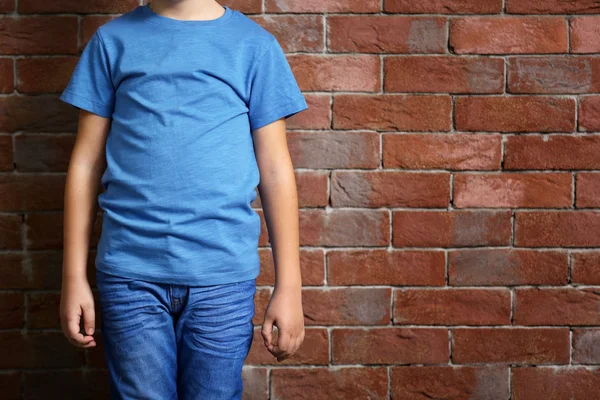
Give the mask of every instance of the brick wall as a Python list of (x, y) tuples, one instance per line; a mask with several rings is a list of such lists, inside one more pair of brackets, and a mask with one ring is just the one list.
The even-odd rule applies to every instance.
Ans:
[[(290, 149), (298, 175), (306, 336), (302, 349), (291, 359), (278, 364), (264, 348), (259, 330), (273, 284), (273, 267), (264, 223), (260, 244), (263, 267), (258, 283), (255, 341), (245, 367), (246, 398), (379, 399), (594, 399), (600, 388), (600, 135), (600, 5), (594, 0), (234, 0), (221, 2), (250, 16), (278, 37), (311, 108), (288, 121)], [(100, 324), (97, 349), (74, 350), (62, 335), (58, 316), (62, 255), (62, 211), (65, 174), (77, 127), (76, 110), (58, 100), (83, 48), (98, 26), (140, 4), (138, 0), (84, 1), (0, 0), (0, 123), (0, 391), (5, 399), (107, 398), (108, 390)], [(89, 264), (90, 283), (94, 285), (93, 260), (101, 226), (97, 218)], [(262, 216), (259, 198), (254, 205)]]

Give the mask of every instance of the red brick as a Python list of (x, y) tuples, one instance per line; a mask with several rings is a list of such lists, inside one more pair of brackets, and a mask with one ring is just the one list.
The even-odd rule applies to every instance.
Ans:
[(395, 171), (333, 171), (331, 179), (331, 206), (336, 207), (447, 207), (450, 197), (450, 173), (411, 173)]
[(514, 400), (553, 400), (576, 399), (592, 399), (600, 386), (600, 376), (596, 370), (589, 370), (585, 368), (568, 366), (563, 368), (544, 368), (534, 367), (512, 368), (512, 391)]
[[(27, 234), (27, 248), (31, 250), (63, 250), (63, 236), (62, 234), (64, 217), (62, 212), (33, 212), (26, 215), (26, 225), (25, 230)], [(102, 218), (99, 214), (95, 219), (95, 223), (92, 228), (92, 234), (90, 242), (90, 246), (94, 248), (96, 247), (100, 236), (102, 224)]]
[(600, 52), (600, 17), (596, 16), (585, 16), (583, 17), (575, 17), (570, 20), (570, 53), (595, 53)]
[(600, 313), (598, 313), (599, 297), (598, 291), (594, 289), (564, 288), (516, 288), (515, 292), (514, 323), (520, 325), (600, 325)]
[(578, 0), (574, 1), (554, 0), (530, 0), (526, 1), (518, 0), (506, 0), (506, 10), (508, 13), (521, 14), (577, 14), (600, 13), (600, 5), (594, 0)]
[(13, 0), (0, 0), (0, 12), (5, 13), (9, 13), (15, 11), (15, 1)]
[(508, 91), (512, 93), (589, 93), (600, 91), (600, 57), (577, 57), (549, 56), (547, 57), (526, 57), (510, 58), (509, 67)]
[(331, 128), (331, 114), (330, 105), (332, 101), (332, 96), (329, 94), (314, 94), (306, 93), (304, 96), (308, 105), (308, 109), (293, 116), (286, 120), (286, 127), (289, 129), (327, 129)]
[(301, 90), (310, 91), (380, 91), (381, 72), (380, 60), (378, 56), (362, 55), (311, 55), (300, 54), (287, 57)]
[(504, 61), (499, 58), (493, 58), (473, 57), (463, 58), (448, 56), (387, 56), (384, 60), (384, 91), (389, 92), (418, 92), (441, 93), (502, 93), (504, 89)]
[(463, 97), (457, 98), (455, 103), (456, 125), (456, 130), (468, 131), (530, 132), (571, 132), (575, 130), (576, 101), (571, 98), (561, 98), (542, 96), (513, 96), (507, 97), (499, 96)]
[(361, 13), (380, 12), (380, 4), (379, 0), (346, 0), (342, 1), (336, 0), (265, 0), (265, 11), (271, 13), (285, 12), (286, 13), (325, 13), (329, 12), (333, 13), (344, 12)]
[[(6, 400), (21, 400), (21, 371), (13, 371), (11, 372), (3, 372), (0, 376), (0, 387), (2, 391), (3, 398)], [(4, 3), (0, 1), (0, 7)]]
[(396, 289), (394, 293), (394, 311), (393, 324), (458, 325), (499, 325), (510, 324), (511, 308), (511, 295), (509, 289)]
[(502, 0), (430, 0), (417, 2), (413, 0), (386, 0), (384, 4), (384, 11), (392, 13), (431, 13), (438, 14), (488, 14), (500, 13), (502, 10)]
[(600, 173), (594, 172), (581, 172), (576, 175), (576, 206), (579, 208), (589, 208), (600, 207)]
[(77, 54), (78, 49), (77, 45), (78, 21), (76, 16), (20, 16), (18, 17), (6, 16), (0, 19), (0, 54), (15, 55), (40, 54)]
[(511, 236), (511, 224), (510, 219), (511, 215), (509, 211), (393, 211), (393, 246), (398, 247), (453, 247), (476, 246), (504, 246), (509, 245)]
[(497, 208), (570, 208), (572, 204), (572, 177), (570, 173), (513, 173), (505, 172), (501, 174), (494, 173), (484, 174), (468, 173), (455, 175), (453, 203), (456, 208), (472, 208), (476, 207)]
[(0, 98), (0, 107), (3, 111), (0, 117), (0, 130), (4, 132), (24, 131), (29, 132), (76, 132), (78, 112), (77, 108), (58, 99), (57, 95), (44, 95), (42, 96), (9, 96)]
[(589, 328), (573, 329), (573, 364), (600, 364), (600, 329), (596, 328)]
[(394, 400), (435, 399), (474, 399), (478, 397), (482, 399), (509, 399), (509, 368), (502, 366), (393, 366), (391, 370), (391, 392)]
[[(38, 399), (45, 398), (49, 399), (68, 398), (72, 399), (81, 397), (84, 392), (86, 397), (98, 399), (105, 398), (110, 398), (110, 385), (108, 372), (105, 368), (104, 370), (66, 370), (60, 371), (56, 370), (40, 371), (26, 371), (24, 382), (24, 398), (29, 399)], [(98, 348), (87, 350), (90, 352), (97, 352)]]
[(18, 12), (21, 13), (123, 13), (132, 10), (139, 5), (139, 0), (88, 0), (84, 2), (75, 2), (68, 0), (55, 0), (50, 2), (42, 0), (19, 0), (18, 5)]
[(28, 293), (28, 312), (27, 327), (35, 329), (40, 328), (61, 329), (61, 323), (58, 311), (60, 307), (61, 296), (60, 292), (54, 292), (50, 293)]
[(544, 285), (566, 285), (568, 281), (568, 253), (563, 251), (540, 251), (525, 249), (466, 249), (449, 251), (449, 263), (448, 272), (450, 285), (457, 286), (485, 286)]
[(596, 285), (600, 285), (600, 251), (587, 251), (583, 252), (572, 252), (571, 277), (573, 284)]
[(391, 311), (390, 306), (392, 295), (391, 288), (331, 288), (326, 290), (322, 289), (303, 289), (302, 296), (305, 325), (388, 325), (391, 320)]
[(6, 369), (27, 368), (72, 368), (84, 366), (84, 353), (69, 343), (62, 332), (33, 332), (23, 333), (19, 331), (6, 331), (0, 333), (0, 364), (0, 368)]
[(388, 392), (388, 378), (387, 369), (382, 367), (369, 368), (351, 367), (336, 369), (320, 368), (279, 368), (271, 370), (271, 392), (272, 398), (315, 399), (321, 398), (332, 399), (355, 398), (386, 399)]
[[(286, 365), (329, 365), (329, 342), (328, 333), (325, 328), (316, 328), (306, 327), (305, 332), (305, 338), (299, 350), (291, 357), (280, 362), (268, 351), (264, 345), (264, 340), (260, 331), (261, 328), (257, 326), (254, 331), (254, 335), (253, 340), (248, 357), (246, 358), (245, 363), (249, 365), (268, 365), (270, 364), (279, 366)], [(277, 343), (277, 331), (274, 329), (273, 341)]]
[(294, 168), (377, 168), (380, 162), (379, 147), (379, 134), (375, 132), (342, 132), (338, 131), (308, 132), (295, 131), (288, 133), (288, 144)]
[[(300, 262), (302, 281), (302, 285), (319, 286), (323, 286), (325, 281), (325, 255), (322, 249), (311, 250), (302, 248), (300, 251)], [(261, 267), (261, 271), (257, 279), (257, 285), (266, 285), (273, 286), (275, 282), (275, 272), (272, 249), (268, 248), (260, 248), (259, 253)]]
[(385, 133), (382, 135), (383, 141), (383, 164), (385, 168), (432, 169), (473, 170), (498, 170), (501, 165), (501, 136), (493, 134), (405, 134)]
[(1, 211), (42, 210), (62, 210), (64, 205), (65, 175), (53, 175), (43, 176), (39, 175), (3, 174), (0, 177), (0, 209)]
[(328, 50), (332, 52), (388, 53), (445, 53), (447, 41), (446, 19), (442, 17), (423, 17), (388, 15), (370, 16), (351, 16), (333, 15), (328, 17)]
[(600, 246), (600, 213), (593, 211), (516, 211), (515, 216), (515, 245), (522, 247), (593, 247)]
[[(222, 4), (226, 4), (231, 8), (239, 11), (246, 14), (257, 14), (263, 12), (262, 0), (228, 0)], [(147, 0), (142, 1), (147, 2)]]
[(569, 328), (512, 328), (458, 328), (452, 329), (452, 361), (456, 364), (474, 363), (531, 364), (568, 364), (570, 356), (569, 335)]
[(467, 53), (486, 54), (561, 53), (567, 52), (567, 24), (564, 17), (513, 17), (493, 16), (491, 17), (467, 17), (452, 19), (450, 23), (450, 40), (449, 45), (454, 52), (461, 54)]
[(333, 128), (338, 129), (364, 129), (387, 130), (420, 131), (449, 131), (451, 127), (451, 97), (446, 95), (411, 95), (389, 94), (376, 95), (354, 94), (338, 94), (334, 96), (333, 111)]
[(0, 58), (0, 93), (11, 93), (15, 90), (14, 81), (14, 64), (12, 58)]
[(410, 286), (445, 286), (445, 257), (443, 251), (383, 250), (332, 250), (327, 252), (327, 285), (387, 285)]
[(517, 135), (508, 137), (505, 146), (504, 169), (511, 170), (534, 169), (542, 170), (551, 169), (569, 170), (574, 169), (600, 169), (600, 161), (598, 154), (600, 147), (600, 137), (594, 135), (584, 136), (562, 135)]
[[(25, 310), (25, 302), (23, 293), (15, 292), (0, 292), (0, 329), (20, 329), (24, 326)], [(390, 293), (390, 299), (391, 297), (391, 291)]]
[[(298, 204), (300, 208), (311, 207), (324, 207), (328, 205), (328, 184), (329, 172), (325, 171), (301, 171), (295, 170), (295, 177), (298, 196)], [(258, 208), (262, 208), (262, 203), (259, 192), (257, 190), (257, 195), (254, 201), (251, 203), (252, 207)]]
[(382, 328), (365, 329), (333, 328), (331, 332), (332, 344), (332, 364), (362, 364), (366, 365), (375, 364), (430, 364), (447, 363), (449, 359), (448, 332), (445, 328)]
[(100, 26), (117, 17), (112, 15), (82, 15), (81, 30), (81, 36), (80, 49), (83, 50), (91, 38)]
[(266, 368), (261, 368), (245, 366), (242, 369), (243, 388), (242, 399), (250, 399), (267, 398), (269, 391), (268, 376), (269, 370)]
[(13, 250), (22, 248), (21, 233), (21, 217), (16, 214), (7, 214), (3, 215), (0, 215), (0, 250)]
[(299, 15), (295, 16), (281, 15), (264, 15), (250, 18), (274, 35), (285, 52), (322, 52), (325, 48), (325, 40), (323, 23), (323, 17), (319, 15)]
[(15, 137), (15, 160), (16, 168), (21, 172), (66, 172), (67, 170), (76, 137), (75, 135), (35, 134), (20, 134)]
[(13, 156), (13, 146), (12, 137), (9, 135), (0, 135), (0, 171), (10, 171), (14, 169)]
[(389, 242), (390, 223), (388, 210), (364, 210), (338, 209), (330, 210), (304, 209), (299, 211), (300, 229), (300, 244), (307, 246), (387, 246)]
[(37, 57), (33, 58), (21, 58), (17, 59), (17, 85), (19, 92), (26, 93), (61, 92), (67, 85), (78, 60), (77, 57)]
[(600, 96), (586, 96), (581, 98), (580, 97), (579, 108), (579, 125), (578, 130), (583, 132), (592, 131), (600, 131)]

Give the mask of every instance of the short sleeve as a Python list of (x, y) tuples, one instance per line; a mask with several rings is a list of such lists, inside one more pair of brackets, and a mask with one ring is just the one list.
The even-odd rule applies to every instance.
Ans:
[(98, 29), (85, 47), (80, 57), (69, 82), (60, 97), (61, 100), (74, 106), (96, 114), (106, 118), (111, 118), (114, 107), (114, 87), (111, 79), (109, 59)]
[(248, 105), (250, 126), (252, 131), (282, 118), (288, 118), (308, 108), (305, 98), (300, 90), (283, 50), (274, 36), (272, 40), (258, 61), (251, 79), (250, 92)]

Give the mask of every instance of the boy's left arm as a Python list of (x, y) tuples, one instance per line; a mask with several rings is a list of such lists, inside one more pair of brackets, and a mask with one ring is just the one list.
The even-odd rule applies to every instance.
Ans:
[[(274, 291), (266, 311), (261, 333), (266, 347), (279, 361), (289, 358), (300, 347), (305, 335), (301, 293), (302, 285), (299, 258), (299, 224), (297, 191), (294, 170), (287, 144), (285, 119), (283, 118), (253, 131), (254, 148), (260, 173), (259, 193), (272, 250), (275, 269), (275, 282)], [(272, 342), (272, 329), (274, 324), (277, 328), (277, 343)]]

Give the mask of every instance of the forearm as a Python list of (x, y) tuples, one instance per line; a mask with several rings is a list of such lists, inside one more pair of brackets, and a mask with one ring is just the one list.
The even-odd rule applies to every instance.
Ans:
[(64, 222), (63, 235), (64, 239), (63, 264), (63, 280), (76, 279), (87, 279), (87, 267), (88, 251), (97, 210), (97, 196), (99, 188), (100, 170), (96, 168), (79, 165), (72, 161), (68, 171), (65, 188), (64, 205)]
[(302, 285), (301, 279), (299, 255), (299, 233), (298, 198), (294, 173), (292, 163), (279, 164), (276, 170), (262, 174), (259, 190), (261, 202), (271, 244), (275, 269), (275, 287), (283, 288), (300, 289)]

